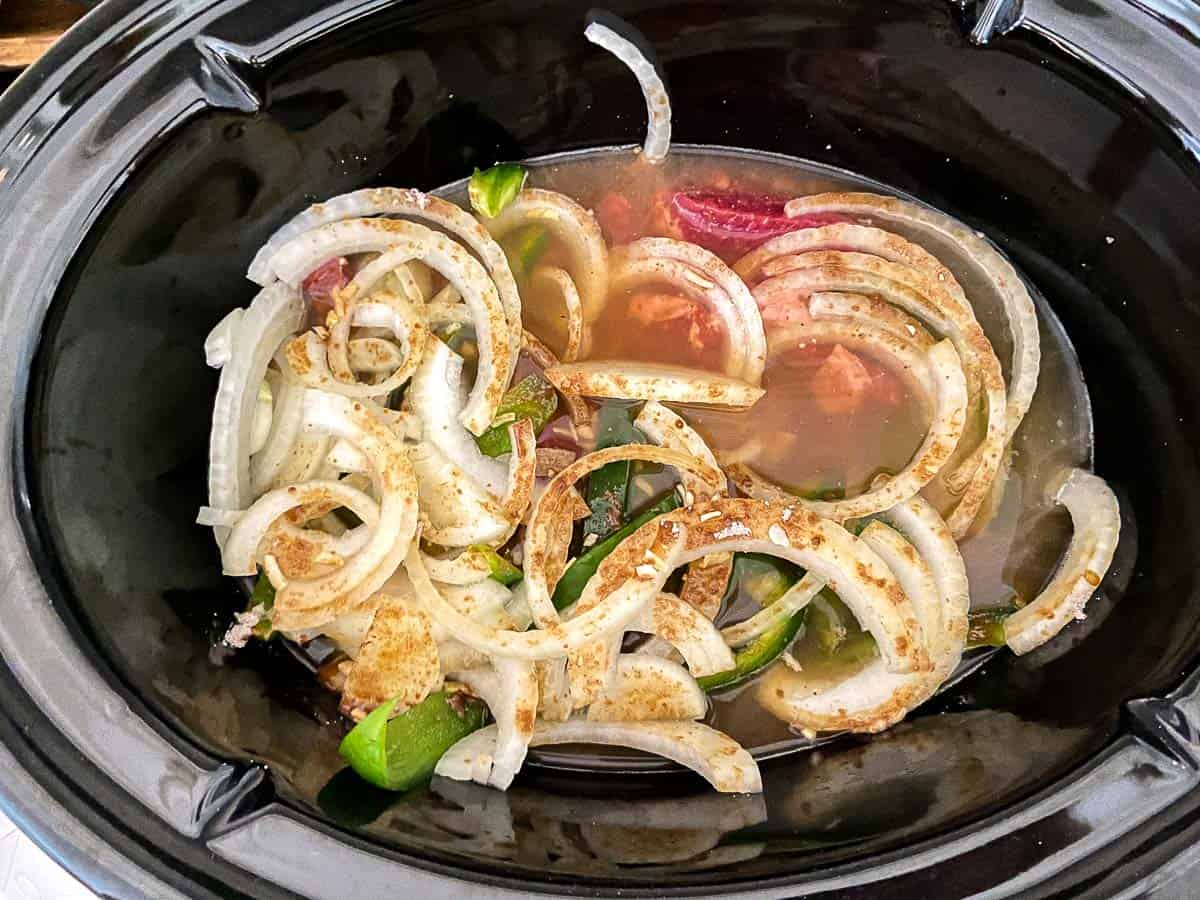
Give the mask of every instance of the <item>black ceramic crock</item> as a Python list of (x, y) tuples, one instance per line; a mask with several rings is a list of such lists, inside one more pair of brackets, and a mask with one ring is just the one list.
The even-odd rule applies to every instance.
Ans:
[(685, 775), (578, 775), (531, 767), (508, 795), (445, 782), (399, 797), (376, 793), (337, 773), (334, 713), (297, 660), (276, 646), (213, 658), (209, 645), (243, 597), (221, 577), (211, 536), (191, 523), (203, 498), (212, 375), (200, 345), (211, 325), (254, 293), (242, 273), (256, 246), (309, 201), (371, 183), (433, 188), (498, 160), (639, 140), (644, 114), (634, 81), (582, 39), (585, 4), (510, 2), (110, 1), (93, 11), (0, 99), (0, 387), (1, 472), (12, 488), (0, 512), (0, 803), (40, 844), (105, 897), (488, 897), (521, 890), (589, 895), (900, 896), (1195, 896), (1200, 826), (1200, 584), (1200, 470), (1197, 465), (1200, 377), (1200, 11), (1185, 0), (1099, 0), (654, 2), (614, 4), (657, 48), (673, 95), (676, 140), (779, 152), (857, 170), (951, 212), (997, 241), (1045, 296), (1074, 340), (1094, 403), (1096, 468), (1117, 489), (1126, 515), (1120, 551), (1088, 618), (1027, 658), (1004, 655), (890, 733), (765, 762), (763, 802), (717, 798)]

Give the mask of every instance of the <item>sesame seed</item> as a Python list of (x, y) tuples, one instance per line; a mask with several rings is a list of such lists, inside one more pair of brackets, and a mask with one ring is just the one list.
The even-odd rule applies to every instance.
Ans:
[(699, 521), (704, 522), (721, 517), (722, 513), (718, 510), (712, 510), (699, 515)]

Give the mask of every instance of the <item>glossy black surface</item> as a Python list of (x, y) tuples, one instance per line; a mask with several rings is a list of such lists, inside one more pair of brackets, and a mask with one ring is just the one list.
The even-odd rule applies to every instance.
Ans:
[[(66, 802), (93, 796), (89, 824), (145, 867), (173, 864), (195, 891), (273, 895), (274, 889), (209, 856), (209, 851), (294, 889), (330, 897), (351, 871), (370, 884), (371, 865), (310, 846), (291, 829), (307, 823), (385, 858), (567, 889), (716, 888), (823, 878), (828, 891), (884, 895), (883, 874), (915, 896), (954, 896), (1029, 877), (1061, 889), (1092, 890), (1112, 865), (1160, 843), (1123, 834), (1121, 818), (1174, 812), (1161, 846), (1187, 831), (1195, 784), (1176, 762), (1194, 742), (1186, 702), (1124, 708), (1129, 699), (1164, 695), (1192, 669), (1197, 649), (1200, 476), (1196, 466), (1200, 273), (1200, 174), (1179, 119), (1166, 119), (1029, 26), (977, 48), (952, 7), (927, 3), (619, 4), (656, 45), (673, 95), (676, 140), (749, 147), (830, 162), (890, 183), (975, 225), (1003, 246), (1048, 299), (1077, 346), (1095, 409), (1097, 470), (1114, 484), (1127, 514), (1121, 549), (1089, 619), (1027, 658), (1004, 657), (892, 733), (765, 764), (765, 807), (710, 797), (689, 778), (620, 781), (528, 773), (510, 796), (445, 783), (392, 802), (332, 778), (338, 767), (332, 705), (286, 653), (260, 648), (214, 665), (208, 645), (241, 595), (222, 579), (212, 538), (191, 522), (203, 499), (209, 405), (216, 381), (199, 346), (210, 325), (254, 293), (241, 275), (251, 253), (280, 222), (309, 201), (369, 183), (435, 187), (498, 159), (639, 140), (643, 113), (635, 82), (581, 39), (584, 4), (464, 4), (406, 4), (331, 28), (289, 12), (232, 4), (194, 38), (168, 37), (162, 59), (133, 72), (141, 41), (173, 27), (162, 12), (78, 65), (52, 95), (59, 104), (94, 102), (112, 72), (124, 84), (78, 128), (74, 182), (58, 188), (89, 199), (57, 233), (51, 216), (7, 208), (6, 234), (89, 234), (81, 248), (50, 244), (41, 290), (5, 296), (5, 313), (53, 298), (41, 337), (31, 322), (25, 351), (36, 348), (26, 407), (16, 406), (15, 477), (38, 572), (68, 630), (130, 710), (92, 703), (99, 726), (88, 731), (89, 703), (34, 706), (9, 679), (0, 739)], [(138, 743), (123, 781), (88, 739), (132, 733), (128, 711), (184, 750), (201, 775), (177, 801), (165, 785), (191, 782)], [(29, 685), (54, 679), (52, 654), (9, 655), (9, 666)], [(91, 769), (43, 717), (74, 716)], [(939, 841), (962, 858), (901, 871)], [(175, 834), (121, 792), (123, 788), (165, 818), (191, 822)], [(159, 102), (180, 113), (138, 128)], [(298, 47), (293, 32), (324, 35)], [(1059, 853), (1067, 874), (1046, 862)]]

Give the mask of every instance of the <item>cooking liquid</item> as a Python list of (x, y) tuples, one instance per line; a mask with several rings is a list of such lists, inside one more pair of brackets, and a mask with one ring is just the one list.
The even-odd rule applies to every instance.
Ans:
[[(735, 411), (674, 406), (721, 457), (743, 461), (770, 480), (806, 497), (834, 498), (862, 493), (876, 476), (901, 471), (921, 444), (932, 413), (923, 397), (884, 359), (833, 345), (807, 345), (773, 352), (764, 375), (765, 396), (749, 410)], [(969, 573), (973, 609), (1030, 600), (1050, 576), (1069, 539), (1068, 520), (1041, 501), (1041, 485), (1063, 466), (1085, 464), (1090, 458), (1090, 409), (1072, 349), (1044, 304), (1039, 304), (1043, 359), (1038, 395), (1015, 440), (1012, 470), (992, 521), (960, 545)], [(882, 190), (823, 167), (750, 153), (676, 148), (664, 164), (652, 167), (628, 152), (604, 151), (553, 158), (533, 168), (529, 184), (562, 192), (597, 213), (610, 247), (644, 236), (679, 237), (666, 210), (673, 191), (709, 188), (789, 197), (837, 189)], [(592, 326), (583, 358), (654, 361), (720, 372), (728, 340), (705, 302), (683, 297), (668, 284), (643, 284), (632, 290), (613, 290)], [(751, 684), (714, 694), (708, 721), (749, 748), (763, 749), (796, 739), (787, 726), (757, 704)], [(953, 249), (920, 241), (958, 277), (1007, 374), (1011, 353), (1006, 321), (996, 294)], [(838, 682), (864, 664), (863, 655), (831, 656), (803, 631), (790, 652), (815, 685)], [(527, 327), (558, 351), (566, 337), (560, 299), (521, 284)], [(758, 605), (733, 584), (716, 624), (725, 626), (751, 615)], [(552, 239), (541, 261), (569, 268), (570, 256)], [(642, 495), (664, 485), (662, 474), (636, 480)], [(927, 497), (944, 511), (948, 498), (931, 486)], [(746, 248), (734, 247), (722, 254), (731, 265)], [(847, 641), (861, 631), (850, 617)], [(537, 755), (561, 761), (567, 754), (541, 752)], [(978, 438), (968, 433), (962, 446), (973, 447)]]

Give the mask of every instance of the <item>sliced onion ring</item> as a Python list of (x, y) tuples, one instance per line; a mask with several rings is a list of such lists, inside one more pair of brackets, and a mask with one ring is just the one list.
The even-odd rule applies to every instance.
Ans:
[[(490, 765), (485, 777), (472, 779), (502, 790), (507, 789), (524, 762), (529, 742), (533, 735), (539, 696), (538, 684), (532, 662), (501, 658), (495, 660), (491, 669), (478, 669), (448, 673), (450, 678), (462, 682), (475, 694), (484, 700), (496, 722), (496, 735), (495, 744), (490, 753)], [(474, 769), (481, 774), (483, 766), (479, 765)]]
[(594, 322), (605, 304), (608, 287), (608, 250), (601, 231), (592, 214), (566, 195), (542, 189), (525, 189), (494, 218), (483, 223), (497, 241), (520, 226), (534, 224), (543, 227), (563, 244), (570, 259), (569, 270), (580, 297), (586, 323)]
[[(637, 80), (646, 102), (648, 120), (646, 136), (643, 147), (643, 159), (655, 165), (665, 159), (669, 150), (671, 135), (671, 109), (669, 97), (662, 79), (655, 65), (637, 45), (601, 21), (592, 20), (585, 29), (584, 36), (591, 42), (613, 54), (631, 71)], [(627, 22), (613, 22), (626, 29), (630, 28)]]
[(621, 654), (617, 660), (617, 675), (613, 689), (599, 697), (588, 706), (587, 717), (590, 721), (692, 720), (702, 718), (707, 711), (707, 698), (691, 673), (678, 664), (665, 659), (635, 654)]
[[(786, 211), (790, 217), (822, 212), (842, 212), (860, 215), (884, 223), (895, 222), (956, 245), (964, 258), (980, 269), (997, 290), (1003, 303), (1013, 341), (1013, 352), (1008, 399), (1007, 432), (1009, 440), (1026, 413), (1035, 393), (1040, 365), (1040, 346), (1036, 313), (1032, 300), (1022, 280), (1013, 267), (985, 237), (931, 208), (890, 197), (866, 193), (829, 193), (794, 199), (787, 204)], [(946, 287), (961, 296), (961, 287), (951, 279)]]
[(546, 370), (546, 378), (560, 391), (589, 397), (631, 400), (653, 400), (719, 407), (746, 408), (752, 406), (762, 397), (764, 390), (744, 381), (700, 370), (641, 362), (593, 360), (562, 365)]
[(389, 219), (354, 219), (330, 223), (300, 235), (282, 247), (276, 255), (274, 266), (284, 283), (296, 285), (326, 258), (362, 252), (377, 252), (381, 254), (357, 273), (352, 281), (337, 294), (345, 315), (352, 314), (352, 306), (380, 280), (402, 263), (418, 259), (443, 275), (458, 290), (470, 308), (480, 351), (477, 377), (463, 412), (463, 423), (473, 434), (481, 434), (490, 424), (508, 382), (519, 335), (514, 341), (494, 283), (482, 265), (465, 249), (446, 236), (416, 223)]
[[(578, 291), (572, 278), (566, 270), (553, 266), (542, 265), (533, 269), (530, 278), (530, 284), (535, 289), (545, 291), (547, 286), (561, 297), (564, 322), (562, 329), (564, 341), (561, 359), (568, 362), (574, 361), (585, 352), (585, 327), (582, 304)], [(527, 311), (527, 318), (532, 318), (533, 310), (531, 306)]]
[(1120, 510), (1115, 494), (1101, 478), (1078, 468), (1068, 470), (1052, 482), (1048, 491), (1050, 499), (1067, 508), (1075, 531), (1054, 578), (1032, 602), (1007, 618), (1004, 624), (1007, 645), (1017, 654), (1027, 653), (1052, 638), (1073, 619), (1083, 617), (1086, 603), (1095, 593), (1114, 556), (1120, 532)]
[[(965, 381), (956, 351), (950, 341), (940, 341), (924, 357), (926, 371), (919, 376), (921, 383), (933, 387), (933, 418), (923, 442), (907, 465), (894, 477), (858, 496), (835, 501), (820, 501), (793, 497), (763, 479), (745, 465), (735, 464), (728, 467), (727, 472), (740, 489), (751, 496), (796, 503), (820, 515), (842, 521), (871, 515), (887, 509), (915, 495), (935, 478), (956, 447), (962, 434), (966, 416), (967, 396)], [(815, 322), (803, 328), (806, 337), (817, 340), (828, 339), (828, 323)], [(877, 343), (885, 336), (885, 332), (873, 332), (864, 325), (853, 326), (853, 333), (872, 336)]]
[[(728, 793), (759, 793), (762, 789), (761, 777), (757, 765), (747, 751), (723, 733), (697, 722), (590, 722), (579, 718), (557, 723), (538, 722), (530, 746), (538, 746), (567, 743), (579, 743), (626, 747), (665, 757), (700, 774), (718, 791)], [(435, 770), (437, 774), (458, 780), (470, 780), (475, 760), (494, 753), (496, 727), (489, 726), (465, 737), (446, 752)]]
[[(259, 389), (271, 360), (282, 343), (303, 326), (305, 306), (298, 292), (281, 283), (262, 289), (245, 311), (236, 310), (219, 323), (206, 342), (206, 351), (213, 360), (224, 361), (214, 405), (209, 447), (208, 490), (210, 507), (223, 509), (244, 509), (253, 499), (250, 458), (251, 430)], [(215, 527), (213, 531), (220, 545), (229, 534), (223, 527)]]
[(709, 302), (726, 327), (729, 358), (726, 373), (754, 385), (760, 385), (767, 352), (767, 344), (758, 304), (741, 278), (711, 251), (689, 242), (657, 237), (645, 237), (614, 250), (614, 282), (621, 278), (629, 286), (648, 280), (665, 281), (681, 288), (691, 296), (704, 299)]

